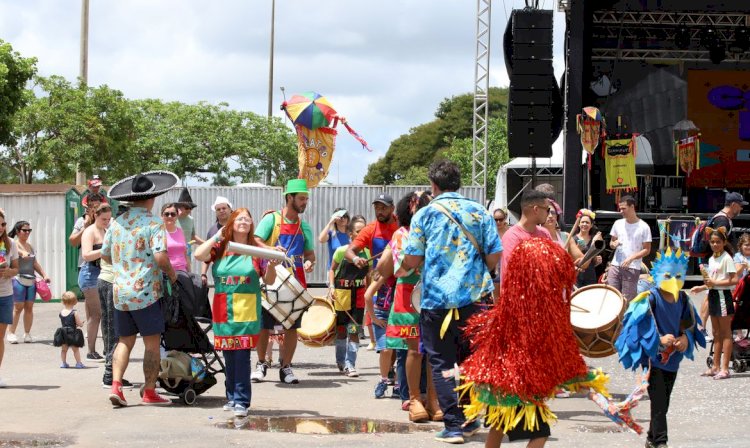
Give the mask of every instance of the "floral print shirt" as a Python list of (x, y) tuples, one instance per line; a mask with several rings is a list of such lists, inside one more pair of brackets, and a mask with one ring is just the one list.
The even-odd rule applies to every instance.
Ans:
[(145, 308), (153, 304), (163, 295), (163, 279), (161, 271), (154, 258), (154, 254), (167, 251), (165, 228), (160, 218), (156, 217), (144, 208), (133, 207), (113, 221), (105, 235), (101, 251), (103, 256), (111, 257), (114, 275), (113, 296), (115, 308), (122, 311), (131, 311)]
[[(403, 251), (404, 255), (424, 256), (424, 264), (422, 268), (422, 290), (421, 305), (422, 309), (441, 309), (460, 308), (468, 305), (491, 293), (494, 289), (490, 274), (482, 258), (462, 230), (431, 203), (417, 212), (412, 219), (406, 246)], [(492, 217), (481, 205), (454, 192), (447, 192), (436, 197), (432, 202), (438, 202), (447, 208), (455, 219), (463, 225), (475, 238), (479, 246), (486, 255), (502, 252), (502, 245)]]

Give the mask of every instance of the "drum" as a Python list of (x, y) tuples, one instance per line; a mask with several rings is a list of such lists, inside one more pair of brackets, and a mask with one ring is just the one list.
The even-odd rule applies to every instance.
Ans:
[(262, 306), (286, 329), (290, 329), (308, 307), (312, 304), (314, 299), (310, 293), (300, 284), (289, 270), (281, 265), (275, 266), (276, 274), (276, 281), (271, 285), (263, 285), (263, 295)]
[(421, 300), (422, 284), (421, 279), (414, 287), (411, 294), (411, 300), (412, 306), (417, 313), (421, 313)]
[(331, 344), (335, 341), (336, 333), (335, 325), (336, 323), (336, 313), (333, 304), (325, 298), (320, 297), (314, 299), (313, 303), (302, 316), (301, 327), (297, 330), (298, 340), (305, 345), (311, 347), (323, 347)]
[(608, 285), (594, 284), (576, 290), (571, 299), (571, 323), (582, 355), (593, 358), (607, 357), (617, 352), (614, 345), (622, 327), (622, 319), (626, 306), (626, 302), (620, 292)]

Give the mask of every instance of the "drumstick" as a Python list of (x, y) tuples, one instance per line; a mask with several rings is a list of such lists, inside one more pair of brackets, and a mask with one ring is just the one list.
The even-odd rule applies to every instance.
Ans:
[(586, 309), (576, 305), (572, 303), (571, 304), (571, 308), (576, 308), (581, 311), (584, 312), (589, 313), (592, 312)]
[(579, 225), (580, 221), (582, 215), (578, 216), (571, 230), (565, 243), (564, 248), (567, 252), (570, 243)]
[(381, 256), (383, 252), (381, 250), (381, 252), (367, 259), (365, 259), (365, 263), (366, 262), (370, 263), (369, 262)]

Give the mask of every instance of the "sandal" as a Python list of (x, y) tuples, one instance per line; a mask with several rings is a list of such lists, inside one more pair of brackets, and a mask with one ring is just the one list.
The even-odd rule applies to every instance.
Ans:
[(719, 372), (718, 370), (710, 369), (709, 369), (700, 375), (703, 377), (712, 377), (716, 376)]
[(730, 377), (730, 373), (727, 371), (721, 371), (714, 376), (713, 377), (714, 380), (718, 380), (729, 379)]

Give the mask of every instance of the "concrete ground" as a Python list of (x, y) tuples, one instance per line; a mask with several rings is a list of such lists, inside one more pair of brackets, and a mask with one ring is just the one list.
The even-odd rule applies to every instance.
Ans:
[[(59, 323), (59, 304), (38, 303), (35, 307), (34, 335), (38, 342), (31, 344), (6, 345), (6, 353), (0, 373), (9, 386), (0, 390), (0, 446), (169, 446), (221, 446), (308, 447), (329, 446), (370, 447), (443, 446), (428, 432), (389, 434), (318, 435), (219, 428), (219, 423), (234, 429), (234, 419), (221, 409), (224, 400), (223, 378), (191, 407), (178, 404), (160, 408), (140, 406), (137, 389), (124, 392), (132, 406), (114, 410), (107, 399), (108, 391), (101, 388), (102, 364), (88, 363), (85, 370), (59, 369), (59, 351), (51, 345), (52, 336)], [(399, 399), (373, 399), (373, 388), (378, 375), (376, 354), (361, 348), (357, 367), (361, 378), (350, 379), (339, 374), (335, 366), (333, 347), (313, 349), (300, 345), (295, 360), (295, 372), (302, 382), (298, 385), (279, 384), (277, 368), (271, 369), (268, 382), (253, 385), (251, 415), (269, 417), (301, 416), (375, 419), (407, 423), (407, 413), (400, 410)], [(684, 361), (673, 393), (669, 418), (671, 447), (750, 447), (747, 431), (750, 374), (737, 374), (727, 381), (716, 381), (698, 376), (705, 369), (706, 350), (698, 351), (696, 362)], [(551, 402), (559, 420), (553, 429), (549, 447), (642, 447), (646, 437), (621, 431), (604, 417), (593, 403), (581, 396)], [(588, 360), (590, 365), (603, 367), (611, 376), (610, 391), (623, 397), (634, 388), (634, 377), (617, 365), (615, 356), (603, 359)], [(142, 343), (138, 341), (132, 362), (125, 377), (134, 382), (142, 382)], [(647, 397), (634, 412), (641, 425), (648, 426), (649, 403)], [(471, 446), (482, 446), (486, 432), (481, 432), (467, 443)], [(300, 431), (317, 424), (299, 424)], [(521, 441), (503, 446), (526, 446)]]

